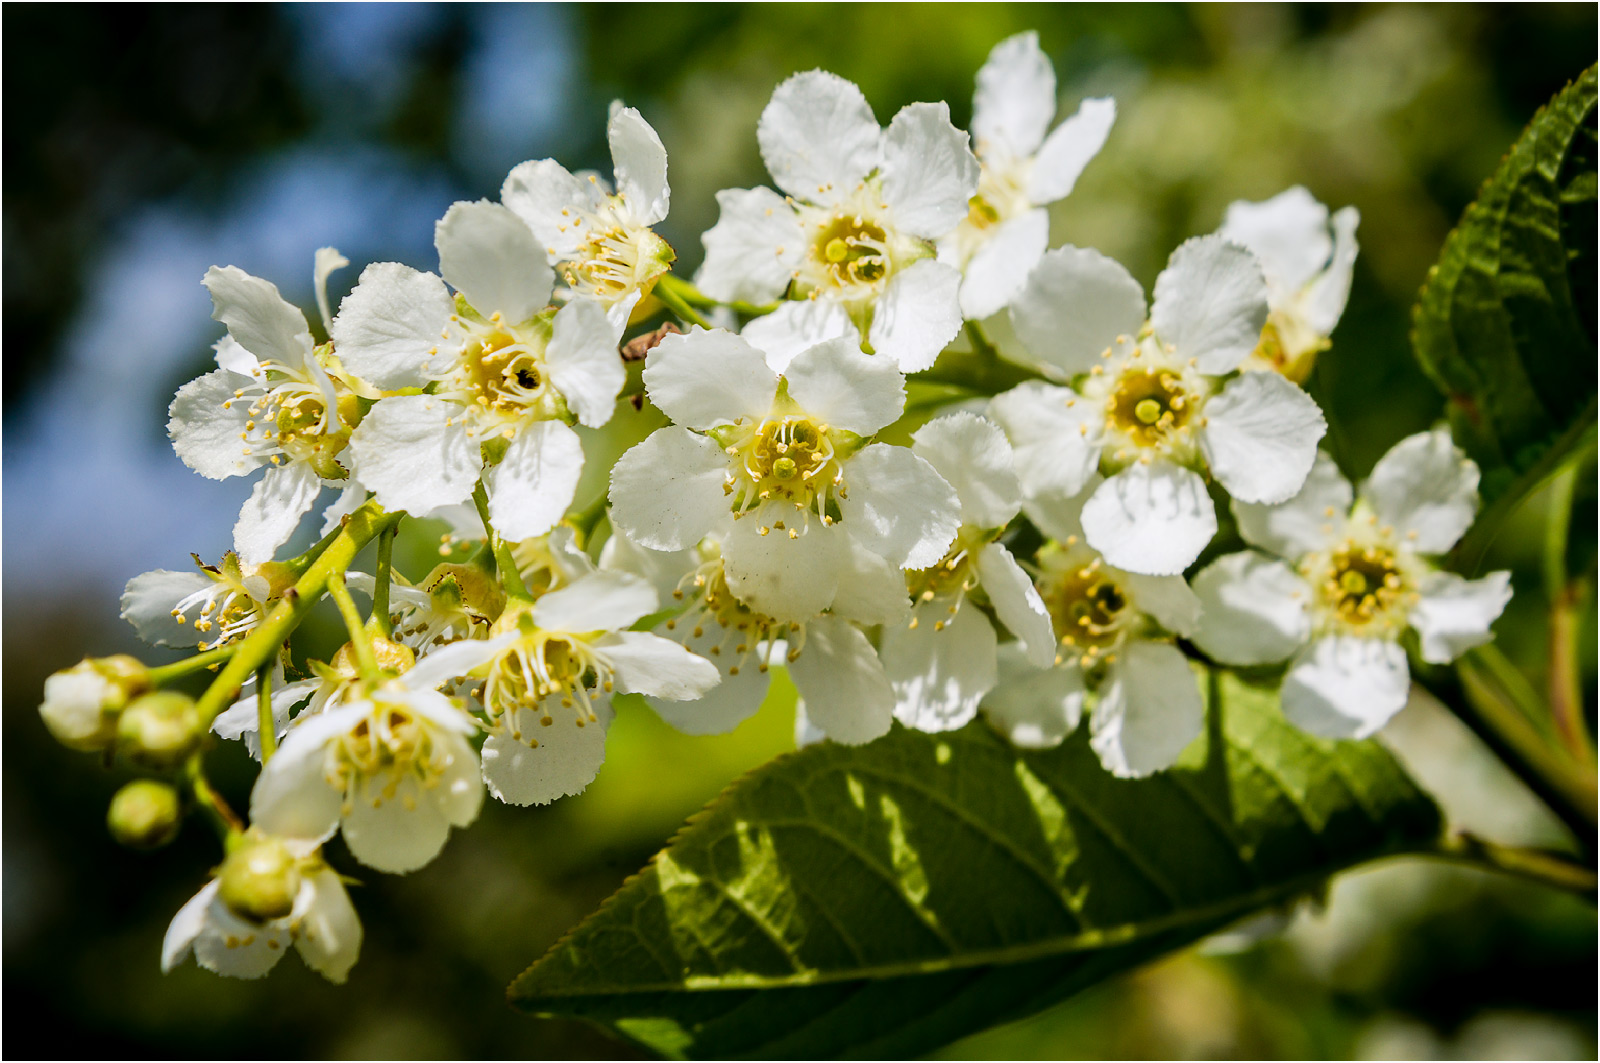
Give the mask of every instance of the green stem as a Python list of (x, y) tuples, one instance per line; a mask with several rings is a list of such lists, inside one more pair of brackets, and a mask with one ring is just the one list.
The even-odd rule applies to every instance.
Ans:
[(971, 352), (948, 351), (942, 354), (932, 368), (912, 375), (909, 379), (925, 383), (950, 385), (981, 395), (997, 395), (1027, 381), (1047, 378), (1038, 371), (1007, 360), (1000, 356), (975, 323), (968, 323), (968, 333), (975, 349)]
[(1592, 903), (1596, 901), (1597, 879), (1595, 869), (1584, 866), (1565, 854), (1551, 850), (1499, 845), (1466, 832), (1443, 839), (1438, 849), (1430, 854), (1453, 862), (1497, 871), (1580, 895)]
[(380, 671), (372, 645), (371, 638), (345, 583), (344, 573), (340, 571), (329, 574), (326, 589), (341, 615), (350, 637), (350, 643), (355, 653), (362, 676), (369, 681), (377, 681), (380, 677)]
[(147, 673), (151, 684), (158, 687), (170, 681), (228, 660), (239, 647), (240, 643), (235, 642), (206, 651), (185, 659), (165, 665), (150, 668)]
[(1570, 580), (1566, 560), (1575, 488), (1582, 459), (1582, 454), (1562, 467), (1551, 482), (1546, 520), (1543, 564), (1544, 586), (1549, 612), (1549, 641), (1547, 661), (1549, 706), (1556, 733), (1566, 750), (1580, 763), (1594, 764), (1594, 751), (1585, 720), (1579, 658), (1580, 618), (1577, 612), (1585, 591), (1581, 581)]
[(208, 727), (217, 715), (231, 703), (247, 677), (271, 659), (323, 593), (331, 575), (345, 571), (362, 548), (386, 528), (400, 520), (403, 514), (386, 512), (370, 501), (347, 517), (339, 533), (272, 610), (238, 646), (227, 664), (197, 701), (197, 709), (203, 726)]
[(392, 555), (394, 542), (398, 528), (398, 523), (381, 532), (378, 539), (376, 571), (372, 607), (369, 624), (374, 634), (386, 639), (391, 635), (390, 605), (390, 586), (392, 578)]
[(204, 775), (201, 756), (197, 753), (186, 762), (184, 773), (185, 779), (198, 807), (205, 813), (225, 845), (229, 839), (243, 832), (246, 826), (220, 795), (213, 789)]
[(582, 509), (569, 514), (566, 519), (578, 533), (578, 544), (580, 548), (585, 547), (594, 529), (605, 514), (608, 496), (604, 491)]
[(1544, 583), (1547, 600), (1553, 603), (1566, 594), (1568, 582), (1566, 557), (1570, 522), (1578, 470), (1577, 462), (1572, 462), (1564, 466), (1551, 481), (1546, 521), (1543, 565)]
[(1533, 685), (1495, 643), (1491, 642), (1472, 650), (1471, 655), (1492, 677), (1519, 712), (1536, 726), (1542, 724), (1549, 716), (1548, 708), (1542, 701)]
[(521, 577), (510, 548), (494, 530), (490, 519), (486, 492), (481, 481), (474, 487), (473, 498), (485, 529), (487, 543), (493, 554), (502, 587), (508, 596), (526, 601), (532, 598)]
[(662, 277), (657, 283), (654, 294), (682, 320), (706, 328), (712, 328), (710, 322), (691, 306), (679, 289), (683, 282), (677, 282), (670, 274)]
[(664, 288), (683, 302), (698, 307), (713, 308), (719, 305), (718, 301), (700, 291), (696, 285), (671, 273), (665, 273), (658, 278), (655, 292), (659, 295)]
[(263, 767), (267, 764), (276, 749), (276, 727), (271, 698), (271, 664), (265, 664), (257, 671), (258, 725)]

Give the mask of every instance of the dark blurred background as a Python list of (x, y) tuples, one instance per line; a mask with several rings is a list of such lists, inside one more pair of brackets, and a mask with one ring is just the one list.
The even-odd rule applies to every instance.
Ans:
[[(6, 4), (4, 12), (4, 998), (11, 1034), (46, 1033), (61, 1056), (563, 1057), (626, 1052), (588, 1027), (519, 1017), (503, 1004), (503, 986), (660, 846), (679, 822), (741, 771), (791, 744), (792, 699), (783, 693), (730, 737), (684, 740), (643, 710), (623, 709), (600, 777), (585, 795), (536, 811), (495, 804), (426, 870), (402, 879), (355, 868), (366, 945), (348, 986), (330, 988), (292, 957), (261, 983), (222, 980), (188, 965), (163, 978), (157, 965), (163, 928), (218, 856), (199, 823), (156, 855), (117, 849), (102, 825), (107, 798), (129, 776), (53, 745), (35, 713), (44, 676), (83, 657), (138, 648), (116, 616), (121, 584), (137, 572), (220, 556), (250, 481), (207, 482), (181, 466), (164, 437), (165, 408), (177, 386), (206, 369), (217, 327), (199, 280), (207, 265), (231, 263), (276, 282), (289, 299), (310, 308), (312, 251), (334, 243), (355, 263), (332, 282), (335, 301), (372, 259), (435, 268), (431, 223), (457, 198), (495, 197), (509, 167), (545, 155), (608, 173), (603, 122), (613, 97), (641, 108), (669, 149), (673, 208), (660, 229), (692, 272), (718, 189), (763, 182), (753, 125), (773, 86), (790, 72), (821, 65), (859, 83), (883, 121), (913, 99), (947, 99), (958, 125), (969, 119), (973, 75), (997, 40), (1033, 27), (1056, 65), (1064, 114), (1087, 94), (1115, 94), (1120, 117), (1105, 149), (1054, 216), (1054, 239), (1104, 249), (1148, 284), (1178, 241), (1216, 227), (1228, 202), (1303, 184), (1328, 205), (1360, 207), (1362, 250), (1349, 309), (1311, 384), (1338, 429), (1329, 441), (1348, 474), (1361, 476), (1394, 441), (1433, 422), (1442, 406), (1406, 351), (1409, 306), (1448, 229), (1535, 109), (1596, 58), (1594, 5), (1434, 6), (501, 5), (90, 6)], [(1035, 1019), (957, 1043), (951, 1056), (1592, 1058), (1595, 1053), (1595, 911), (1537, 888), (1412, 861), (1348, 876), (1279, 938), (1219, 941), (1108, 984)], [(1439, 708), (1419, 698), (1386, 734), (1462, 823), (1509, 842), (1560, 842), (1560, 828)], [(1513, 568), (1519, 594), (1499, 628), (1503, 647), (1541, 681), (1540, 500), (1533, 500), (1497, 543), (1490, 565)], [(1581, 478), (1572, 562), (1594, 573), (1593, 474)], [(243, 805), (252, 769), (238, 755), (220, 757), (223, 788)], [(432, 548), (419, 533), (401, 551), (403, 571), (421, 576)], [(1585, 687), (1594, 696), (1591, 628)]]

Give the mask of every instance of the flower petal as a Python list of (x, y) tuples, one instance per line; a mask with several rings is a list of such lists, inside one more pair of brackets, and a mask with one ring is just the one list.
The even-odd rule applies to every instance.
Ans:
[(1328, 260), (1333, 247), (1328, 234), (1329, 215), (1327, 207), (1318, 201), (1303, 186), (1294, 186), (1263, 202), (1235, 201), (1228, 206), (1219, 234), (1223, 238), (1246, 248), (1256, 255), (1275, 297), (1296, 295), (1311, 282)]
[(846, 527), (861, 543), (895, 565), (913, 570), (929, 567), (941, 559), (952, 542), (960, 522), (956, 491), (926, 462), (907, 448), (875, 443), (859, 452), (848, 462), (846, 476), (848, 496), (841, 499), (840, 506)]
[(456, 201), (434, 228), (442, 275), (482, 316), (502, 315), (507, 324), (518, 325), (527, 321), (548, 304), (555, 279), (544, 248), (540, 247), (528, 225), (505, 206), (485, 200), (474, 202)]
[(894, 224), (898, 230), (933, 241), (954, 229), (968, 214), (970, 197), (977, 191), (980, 168), (968, 145), (968, 135), (951, 124), (947, 103), (909, 103), (894, 116), (883, 138), (882, 182), (884, 199), (893, 211)]
[(1021, 491), (1016, 472), (1014, 453), (1001, 428), (992, 422), (965, 410), (929, 421), (913, 435), (913, 452), (931, 465), (956, 491), (960, 504), (960, 519), (964, 523), (987, 529), (1004, 527), (1020, 509)]
[(734, 522), (724, 542), (724, 572), (731, 591), (754, 610), (780, 621), (801, 622), (810, 620), (833, 602), (843, 570), (849, 565), (851, 545), (846, 532), (837, 524), (828, 527), (814, 520), (797, 538), (791, 539), (782, 530), (759, 534), (768, 519), (759, 509)]
[(856, 85), (836, 75), (819, 69), (793, 75), (776, 88), (759, 120), (756, 134), (763, 159), (778, 188), (806, 202), (830, 204), (849, 193), (871, 172), (882, 165), (882, 133), (864, 96)]
[(885, 626), (881, 639), (881, 661), (896, 697), (895, 716), (903, 725), (926, 732), (940, 732), (960, 728), (975, 718), (979, 702), (998, 682), (995, 659), (997, 644), (992, 625), (979, 609), (964, 601), (951, 616), (949, 600), (937, 598), (914, 608), (915, 627), (903, 623)]
[(980, 320), (1003, 310), (1017, 298), (1048, 247), (1049, 213), (1042, 208), (1027, 211), (1009, 219), (997, 226), (967, 264), (959, 294), (960, 306), (965, 317), (970, 320)]
[(836, 301), (818, 298), (783, 301), (773, 312), (751, 320), (739, 333), (744, 339), (765, 354), (767, 365), (776, 373), (783, 373), (793, 358), (803, 350), (832, 339), (847, 338), (858, 345), (859, 333), (848, 314)]
[(625, 629), (658, 608), (658, 599), (654, 588), (644, 579), (627, 573), (601, 570), (584, 577), (562, 589), (541, 595), (533, 607), (533, 619), (538, 626), (550, 631), (582, 633)]
[(670, 203), (670, 190), (667, 178), (667, 153), (657, 133), (634, 107), (614, 108), (608, 123), (607, 136), (614, 167), (618, 193), (632, 209), (638, 222), (644, 225), (652, 225), (666, 217)]
[(441, 812), (413, 775), (405, 774), (396, 778), (396, 787), (390, 790), (387, 776), (366, 777), (355, 789), (342, 822), (342, 833), (352, 856), (366, 866), (389, 873), (402, 874), (416, 870), (431, 862), (442, 850), (450, 828)]
[(583, 466), (583, 448), (575, 431), (558, 421), (539, 421), (523, 427), (508, 447), (500, 463), (483, 471), (482, 478), (489, 497), (489, 515), (497, 533), (511, 542), (545, 534), (560, 521), (572, 501)]
[(444, 372), (445, 359), (430, 366), (430, 353), (439, 350), (441, 331), (448, 323), (454, 304), (441, 278), (394, 262), (370, 263), (341, 305), (330, 332), (343, 367), (384, 390), (425, 386), (430, 376)]
[(624, 454), (612, 469), (610, 482), (611, 520), (640, 545), (654, 550), (682, 550), (693, 546), (726, 517), (731, 507), (723, 490), (727, 473), (727, 457), (715, 442), (681, 427), (662, 428)]
[(1285, 563), (1250, 550), (1220, 557), (1196, 575), (1192, 585), (1202, 604), (1204, 623), (1189, 637), (1211, 658), (1223, 664), (1241, 666), (1270, 664), (1289, 659), (1310, 638), (1312, 627), (1308, 608), (1313, 592), (1302, 577)]
[(287, 737), (257, 776), (250, 798), (250, 822), (267, 833), (285, 838), (321, 842), (338, 829), (344, 793), (329, 783), (325, 764), (328, 743), (353, 728), (371, 713), (371, 704), (364, 701), (309, 717), (292, 727)]
[(1022, 646), (1028, 662), (1039, 668), (1050, 667), (1054, 660), (1056, 640), (1050, 615), (1036, 587), (1006, 547), (997, 542), (985, 545), (978, 554), (977, 565), (980, 583), (999, 619)]
[(1091, 98), (1083, 101), (1076, 112), (1058, 126), (1046, 139), (1038, 153), (1028, 183), (1028, 197), (1032, 203), (1042, 205), (1052, 203), (1070, 194), (1083, 170), (1103, 147), (1115, 120), (1117, 106), (1112, 98)]
[(1293, 497), (1304, 484), (1316, 458), (1318, 441), (1326, 434), (1327, 423), (1317, 404), (1301, 389), (1277, 373), (1246, 373), (1229, 382), (1220, 394), (1211, 398), (1204, 407), (1205, 426), (1200, 431), (1200, 445), (1212, 472), (1233, 497), (1247, 503), (1281, 503)]
[(1499, 617), (1512, 595), (1509, 571), (1498, 571), (1476, 580), (1467, 580), (1453, 573), (1435, 572), (1424, 579), (1419, 589), (1420, 598), (1409, 613), (1409, 622), (1418, 633), (1422, 658), (1429, 663), (1448, 664), (1468, 650), (1492, 640), (1491, 624)]
[(533, 232), (541, 248), (548, 253), (551, 262), (572, 258), (582, 245), (585, 235), (582, 226), (575, 224), (578, 214), (594, 212), (603, 204), (605, 193), (598, 183), (573, 174), (552, 159), (522, 162), (510, 172), (502, 186), (501, 199)]
[(1140, 777), (1171, 767), (1185, 748), (1203, 732), (1204, 705), (1195, 676), (1185, 656), (1170, 644), (1135, 640), (1124, 646), (1107, 674), (1108, 685), (1103, 688), (1091, 717), (1091, 746), (1108, 772), (1118, 777)]
[(783, 372), (789, 396), (808, 414), (829, 426), (864, 436), (869, 436), (896, 420), (901, 414), (905, 398), (904, 378), (891, 361), (862, 353), (855, 338), (827, 340), (798, 353)]
[(1220, 375), (1233, 371), (1257, 345), (1268, 314), (1267, 286), (1259, 264), (1250, 252), (1215, 235), (1189, 239), (1174, 252), (1156, 284), (1150, 321), (1161, 344), (1173, 347), (1179, 360), (1196, 359), (1201, 374)]
[(470, 496), (482, 466), (479, 443), (469, 435), (461, 407), (431, 395), (389, 397), (378, 401), (351, 435), (349, 450), (355, 477), (373, 491), (383, 508), (423, 514), (440, 506), (463, 502)]
[(1113, 476), (1098, 487), (1083, 507), (1081, 518), (1087, 543), (1101, 553), (1109, 564), (1130, 572), (1149, 575), (1176, 575), (1194, 561), (1217, 531), (1215, 511), (1202, 479), (1190, 470), (1160, 461), (1147, 465), (1136, 463)]
[(545, 352), (545, 364), (551, 383), (563, 396), (581, 424), (593, 428), (603, 427), (613, 415), (619, 393), (626, 380), (626, 370), (618, 351), (620, 331), (597, 301), (582, 297), (570, 299), (555, 315), (552, 326), (552, 336)]
[(515, 805), (547, 804), (559, 797), (580, 794), (595, 777), (604, 761), (606, 730), (613, 715), (609, 705), (602, 701), (594, 704), (597, 720), (578, 727), (571, 711), (563, 710), (551, 713), (552, 725), (541, 726), (539, 713), (525, 709), (515, 710), (519, 732), (526, 738), (538, 741), (536, 748), (505, 734), (491, 734), (482, 748), (482, 769), (489, 791), (502, 802)]
[(1298, 655), (1284, 678), (1281, 695), (1285, 717), (1299, 728), (1320, 737), (1362, 739), (1374, 734), (1405, 705), (1410, 683), (1405, 651), (1395, 642), (1344, 636), (1327, 636), (1313, 642)]
[(246, 424), (252, 417), (249, 411), (253, 401), (248, 397), (235, 399), (234, 392), (249, 381), (228, 370), (218, 368), (182, 385), (169, 407), (168, 435), (178, 456), (189, 467), (207, 478), (222, 479), (248, 473), (263, 463), (262, 459), (249, 455), (250, 448), (241, 438), (247, 434)]
[[(367, 500), (369, 492), (365, 486), (351, 478), (346, 480), (337, 497), (323, 511), (323, 521), (318, 534), (322, 536), (326, 536), (341, 525), (345, 517), (353, 513)], [(327, 481), (324, 486), (337, 485), (332, 481)]]
[(262, 361), (270, 360), (295, 369), (300, 368), (311, 353), (312, 343), (309, 327), (301, 311), (283, 299), (275, 285), (233, 266), (223, 267), (212, 266), (201, 281), (212, 295), (214, 319), (225, 324), (230, 334), (241, 346)]
[(1126, 573), (1121, 577), (1135, 606), (1173, 634), (1190, 637), (1199, 625), (1202, 617), (1202, 603), (1182, 576), (1155, 576)]
[(1354, 265), (1359, 249), (1355, 234), (1359, 223), (1359, 213), (1355, 207), (1345, 207), (1333, 214), (1334, 247), (1329, 265), (1314, 281), (1305, 296), (1304, 311), (1308, 324), (1318, 333), (1325, 336), (1333, 331), (1344, 311), (1352, 283)]
[(1478, 508), (1479, 468), (1452, 442), (1449, 430), (1442, 428), (1406, 437), (1381, 457), (1360, 492), (1383, 524), (1392, 525), (1419, 553), (1438, 554), (1450, 550), (1473, 522)]
[(201, 930), (193, 944), (196, 961), (203, 968), (228, 977), (250, 979), (261, 978), (272, 969), (285, 953), (289, 932), (278, 921), (260, 925), (240, 919), (215, 894), (207, 908)]
[(706, 330), (694, 325), (688, 334), (668, 335), (648, 353), (643, 377), (650, 401), (677, 424), (696, 429), (706, 429), (739, 421), (760, 421), (772, 407), (777, 385), (776, 375), (761, 352), (744, 339), (722, 329)]
[(707, 296), (726, 302), (741, 300), (758, 304), (769, 302), (781, 296), (806, 254), (805, 238), (793, 207), (781, 196), (765, 187), (752, 189), (730, 189), (719, 191), (716, 196), (720, 211), (718, 222), (701, 236), (706, 257), (695, 276), (695, 283)]
[(789, 674), (806, 703), (809, 722), (835, 741), (850, 745), (862, 745), (887, 733), (893, 721), (895, 696), (876, 652), (860, 630), (838, 617), (823, 617), (806, 624), (805, 644), (797, 659), (788, 664)]
[(1036, 153), (1056, 111), (1056, 81), (1052, 64), (1039, 47), (1037, 32), (1029, 31), (1011, 36), (995, 45), (977, 75), (973, 104), (972, 131), (977, 152), (984, 159), (999, 162), (1023, 159)]
[[(727, 652), (731, 634), (712, 622), (707, 622), (700, 637), (689, 636), (684, 645), (687, 651), (712, 661), (722, 676), (719, 683), (693, 701), (677, 701), (647, 697), (647, 701), (660, 717), (682, 733), (694, 735), (722, 734), (729, 732), (755, 713), (763, 701), (771, 680), (771, 671), (762, 667), (767, 649), (765, 642), (751, 647), (747, 655)], [(713, 646), (720, 646), (723, 652), (713, 657), (709, 656)], [(781, 652), (775, 659), (782, 661)]]
[(1054, 748), (1079, 725), (1086, 694), (1082, 672), (1076, 666), (1037, 667), (1028, 660), (1024, 650), (1015, 643), (1000, 645), (997, 656), (1000, 682), (982, 701), (981, 709), (988, 722), (1017, 747), (1027, 749)]
[(204, 637), (193, 628), (194, 616), (188, 616), (186, 623), (179, 623), (173, 612), (179, 602), (193, 594), (215, 586), (215, 580), (200, 571), (153, 570), (134, 577), (128, 581), (120, 601), (121, 617), (132, 625), (142, 640), (153, 645), (192, 647)]
[(1285, 502), (1275, 505), (1248, 504), (1233, 500), (1232, 509), (1241, 535), (1248, 543), (1292, 561), (1328, 546), (1344, 523), (1353, 499), (1353, 490), (1332, 459), (1319, 450), (1307, 479), (1297, 495)]
[(219, 880), (213, 879), (178, 910), (163, 937), (161, 966), (163, 973), (168, 973), (181, 963), (189, 953), (196, 939), (203, 930), (207, 911), (218, 893), (220, 886)]
[(1097, 469), (1101, 451), (1102, 408), (1084, 400), (1072, 389), (1030, 380), (992, 399), (987, 416), (1001, 426), (1014, 449), (1015, 466), (1023, 497), (1029, 499), (1052, 495), (1067, 499), (1082, 492)]
[(942, 348), (960, 333), (962, 318), (959, 302), (961, 275), (953, 266), (925, 258), (894, 274), (876, 305), (869, 333), (870, 342), (876, 354), (891, 359), (906, 374), (931, 368)]
[(685, 701), (699, 698), (718, 684), (722, 676), (716, 666), (677, 643), (656, 635), (642, 632), (623, 631), (607, 637), (596, 644), (597, 649), (609, 659), (615, 671), (617, 689), (623, 693), (639, 693), (662, 699)]
[(1097, 251), (1068, 245), (1045, 253), (1012, 303), (1010, 313), (1016, 332), (1031, 354), (1071, 377), (1089, 371), (1100, 362), (1102, 353), (1118, 342), (1119, 337), (1136, 336), (1145, 321), (1146, 305), (1142, 288), (1123, 266)]
[(243, 506), (233, 530), (235, 548), (243, 565), (256, 565), (271, 560), (275, 553), (294, 533), (305, 513), (309, 510), (322, 490), (322, 480), (306, 462), (291, 461), (283, 465), (269, 467)]
[(335, 984), (343, 984), (358, 957), (363, 934), (358, 917), (338, 874), (328, 867), (311, 874), (308, 885), (314, 892), (313, 899), (299, 916), (300, 931), (295, 938), (295, 945), (305, 963)]
[(900, 569), (859, 543), (853, 536), (846, 536), (847, 548), (840, 557), (838, 586), (831, 604), (831, 610), (835, 615), (867, 626), (904, 623), (909, 618), (910, 604), (905, 575)]

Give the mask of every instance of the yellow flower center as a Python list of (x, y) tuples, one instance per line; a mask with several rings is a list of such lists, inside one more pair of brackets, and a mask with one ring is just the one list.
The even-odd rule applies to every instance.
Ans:
[(1058, 661), (1074, 662), (1086, 667), (1113, 651), (1139, 617), (1124, 589), (1098, 556), (1080, 548), (1047, 548), (1040, 555), (1041, 574), (1037, 586), (1049, 613), (1060, 645)]
[(753, 426), (735, 425), (714, 432), (730, 462), (723, 489), (732, 499), (737, 516), (770, 501), (788, 502), (801, 511), (813, 512), (826, 524), (833, 523), (826, 506), (833, 493), (844, 496), (842, 459), (832, 430), (803, 414), (772, 415)]

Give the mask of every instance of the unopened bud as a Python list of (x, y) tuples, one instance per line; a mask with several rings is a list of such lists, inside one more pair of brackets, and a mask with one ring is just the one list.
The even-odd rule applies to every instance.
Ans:
[(176, 837), (181, 823), (181, 811), (178, 793), (170, 784), (153, 780), (138, 780), (125, 785), (113, 798), (107, 813), (107, 823), (113, 837), (120, 843), (131, 848), (152, 849), (165, 845)]
[(477, 565), (460, 563), (441, 563), (430, 572), (420, 586), (432, 596), (436, 610), (447, 613), (457, 609), (476, 620), (491, 622), (499, 616), (505, 604), (504, 592), (496, 577)]
[(149, 688), (148, 672), (143, 664), (131, 656), (120, 655), (112, 657), (84, 660), (72, 668), (55, 673), (46, 680), (40, 714), (53, 736), (68, 747), (82, 751), (98, 751), (110, 745), (117, 734), (117, 716), (131, 699)]
[(135, 762), (153, 768), (161, 769), (176, 766), (198, 747), (203, 731), (193, 700), (181, 694), (166, 691), (148, 694), (136, 700), (122, 712), (117, 729), (118, 749)]
[[(380, 670), (402, 675), (415, 664), (415, 653), (408, 647), (379, 636), (372, 636), (370, 640), (376, 662)], [(344, 679), (355, 679), (359, 674), (359, 663), (353, 644), (346, 642), (335, 654), (328, 664)]]
[(219, 894), (224, 903), (239, 916), (254, 922), (263, 922), (288, 916), (292, 911), (300, 883), (300, 876), (295, 858), (279, 839), (268, 837), (255, 837), (236, 848), (224, 860), (219, 877)]

